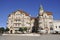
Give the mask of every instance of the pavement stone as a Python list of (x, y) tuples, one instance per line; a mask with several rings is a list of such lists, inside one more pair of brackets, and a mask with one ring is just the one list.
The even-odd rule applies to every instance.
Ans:
[(0, 40), (60, 40), (60, 35), (56, 34), (58, 35), (52, 34), (49, 34), (47, 35), (36, 36), (19, 36), (7, 35), (0, 36)]

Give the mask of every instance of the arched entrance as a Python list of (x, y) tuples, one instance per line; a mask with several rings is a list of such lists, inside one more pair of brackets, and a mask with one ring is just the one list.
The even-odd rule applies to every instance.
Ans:
[(10, 33), (12, 34), (13, 31), (11, 29)]
[(49, 29), (50, 28), (46, 27), (43, 29), (47, 31), (45, 32), (48, 33)]

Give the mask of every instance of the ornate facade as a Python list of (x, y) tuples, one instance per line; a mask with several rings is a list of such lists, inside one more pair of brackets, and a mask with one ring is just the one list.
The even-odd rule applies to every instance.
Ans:
[(25, 12), (21, 10), (17, 10), (19, 11), (14, 12), (8, 16), (7, 27), (11, 30), (8, 32), (10, 32), (14, 33), (19, 30), (20, 27), (28, 27), (26, 28), (30, 31), (32, 30), (30, 30), (33, 25), (33, 22), (34, 20), (30, 18), (29, 14), (28, 14)]
[[(29, 33), (33, 31), (33, 32), (36, 31), (38, 29), (38, 31), (45, 30), (47, 33), (50, 33), (51, 32), (51, 30), (55, 30), (56, 29), (57, 30), (57, 28), (58, 28), (58, 31), (60, 29), (60, 25), (59, 28), (57, 27), (57, 22), (54, 21), (53, 18), (52, 12), (44, 11), (44, 10), (42, 6), (40, 6), (40, 8), (39, 8), (39, 13), (38, 13), (38, 16), (35, 18), (30, 16), (29, 14), (26, 13), (27, 13), (21, 10), (18, 10), (16, 12), (14, 12), (8, 16), (7, 26), (10, 30), (9, 30), (9, 33), (14, 33), (19, 30), (20, 27), (27, 27), (27, 30)], [(60, 22), (59, 23), (60, 24)], [(57, 27), (57, 28), (56, 27)]]
[(50, 28), (53, 28), (53, 19), (52, 12), (44, 11), (43, 7), (41, 5), (39, 11), (39, 17), (38, 15), (39, 19), (39, 25), (40, 31), (42, 29), (47, 31), (47, 33), (50, 33)]

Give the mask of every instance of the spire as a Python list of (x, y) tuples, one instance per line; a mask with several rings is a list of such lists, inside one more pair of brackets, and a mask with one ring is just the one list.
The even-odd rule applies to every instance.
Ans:
[(41, 6), (40, 4), (39, 13), (41, 15), (42, 15), (44, 11), (43, 8), (42, 4)]
[(43, 6), (41, 4), (40, 6), (40, 10), (43, 10)]

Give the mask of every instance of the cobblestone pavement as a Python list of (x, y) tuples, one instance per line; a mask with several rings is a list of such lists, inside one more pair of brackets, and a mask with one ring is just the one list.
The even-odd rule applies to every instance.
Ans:
[(57, 35), (53, 34), (54, 35), (48, 34), (50, 35), (46, 35), (36, 36), (16, 36), (8, 35), (0, 36), (0, 40), (60, 40), (60, 34), (55, 34)]

